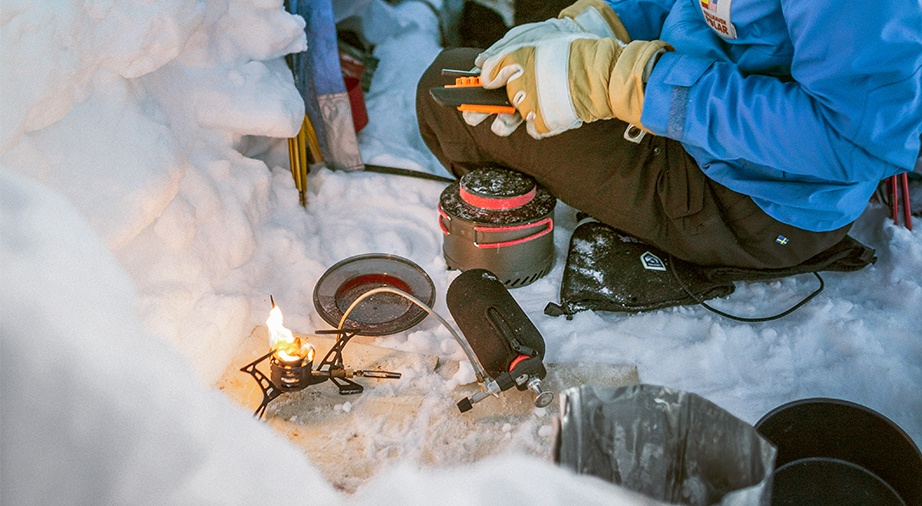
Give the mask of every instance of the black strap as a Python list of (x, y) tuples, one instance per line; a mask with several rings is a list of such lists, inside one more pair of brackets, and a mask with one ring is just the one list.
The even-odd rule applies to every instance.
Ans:
[(706, 303), (689, 289), (686, 285), (680, 278), (676, 269), (672, 268), (674, 258), (670, 255), (670, 263), (669, 267), (673, 274), (674, 278), (682, 289), (696, 302), (706, 309), (719, 315), (737, 321), (751, 323), (760, 323), (779, 319), (790, 314), (804, 305), (824, 290), (824, 281), (817, 271), (812, 272), (820, 282), (819, 287), (810, 294), (790, 308), (778, 314), (772, 316), (751, 318), (735, 316), (712, 307)]
[(380, 173), (405, 176), (413, 177), (449, 183), (455, 182), (455, 179), (447, 177), (414, 170), (391, 167), (365, 164), (364, 167), (366, 171)]

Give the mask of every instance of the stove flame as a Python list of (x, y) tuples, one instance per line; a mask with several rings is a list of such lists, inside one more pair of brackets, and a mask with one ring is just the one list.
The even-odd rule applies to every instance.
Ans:
[(314, 357), (314, 347), (304, 339), (294, 336), (291, 330), (287, 328), (283, 325), (283, 316), (281, 310), (273, 301), (273, 306), (266, 321), (269, 332), (269, 342), (270, 346), (280, 360), (287, 362), (299, 362), (306, 358), (308, 362), (312, 362)]

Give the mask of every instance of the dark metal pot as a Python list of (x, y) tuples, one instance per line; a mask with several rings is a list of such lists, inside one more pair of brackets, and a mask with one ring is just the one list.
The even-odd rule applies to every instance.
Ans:
[(869, 408), (843, 400), (823, 398), (814, 398), (795, 401), (776, 408), (761, 418), (755, 426), (760, 435), (775, 445), (778, 450), (773, 478), (772, 505), (853, 505), (871, 506), (882, 505), (922, 506), (922, 453), (909, 436), (895, 423)]
[(509, 289), (530, 284), (549, 272), (554, 262), (553, 215), (556, 199), (531, 177), (508, 169), (494, 167), (472, 171), (442, 191), (439, 204), (439, 222), (443, 235), (443, 253), (449, 268), (463, 270), (479, 268), (493, 272)]

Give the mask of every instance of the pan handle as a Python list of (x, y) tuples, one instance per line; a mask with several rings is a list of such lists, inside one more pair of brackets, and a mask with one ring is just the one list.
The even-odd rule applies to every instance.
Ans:
[(440, 228), (444, 235), (452, 235), (448, 227), (446, 227), (445, 222), (446, 218), (450, 224), (452, 218), (448, 213), (443, 210), (441, 204), (438, 204), (439, 224)]

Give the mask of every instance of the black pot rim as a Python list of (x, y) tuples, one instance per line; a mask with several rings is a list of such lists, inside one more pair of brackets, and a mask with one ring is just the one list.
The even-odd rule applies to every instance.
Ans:
[(873, 417), (884, 423), (896, 433), (903, 437), (914, 452), (922, 459), (922, 452), (905, 430), (889, 418), (882, 414), (864, 405), (842, 399), (823, 397), (815, 397), (796, 400), (783, 404), (771, 410), (760, 418), (754, 426), (757, 430), (779, 414), (800, 406), (824, 404), (841, 406), (860, 411)]
[[(775, 408), (764, 415), (754, 426), (761, 436), (778, 448), (775, 473), (791, 464), (814, 458), (837, 459), (852, 464), (877, 477), (894, 489), (906, 504), (917, 504), (922, 498), (922, 453), (914, 441), (900, 426), (884, 415), (866, 406), (842, 399), (816, 397), (792, 401)], [(858, 430), (868, 431), (865, 437), (855, 437)]]

